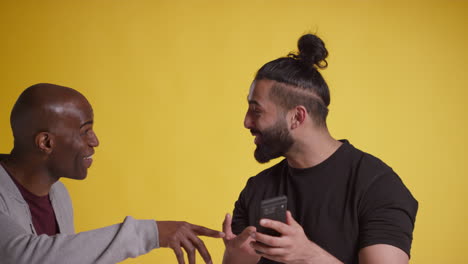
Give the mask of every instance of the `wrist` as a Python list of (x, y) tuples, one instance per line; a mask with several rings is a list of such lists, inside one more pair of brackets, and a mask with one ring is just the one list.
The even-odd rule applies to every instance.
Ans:
[(303, 264), (313, 264), (317, 263), (332, 264), (343, 264), (343, 263), (327, 251), (312, 241), (309, 240), (309, 244), (307, 250), (304, 252), (308, 252), (308, 254), (304, 260)]

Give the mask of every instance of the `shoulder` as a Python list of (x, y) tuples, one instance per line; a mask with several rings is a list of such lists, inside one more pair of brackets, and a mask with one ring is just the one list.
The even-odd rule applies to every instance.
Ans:
[[(387, 164), (377, 157), (356, 148), (348, 143), (347, 151), (354, 177), (355, 187), (362, 196), (361, 198), (366, 200), (375, 201), (376, 196), (383, 198), (399, 199), (403, 197), (417, 209), (417, 203), (396, 172)], [(382, 192), (387, 193), (387, 197), (381, 197)]]
[(418, 203), (401, 179), (394, 170), (380, 159), (370, 154), (357, 149), (350, 145), (351, 159), (353, 171), (352, 175), (354, 182), (353, 187), (357, 197), (356, 203), (359, 220), (359, 247), (360, 249), (370, 246), (380, 244), (390, 245), (401, 249), (409, 255), (412, 241), (412, 234), (418, 208)]
[(393, 170), (393, 169), (380, 159), (375, 156), (356, 148), (347, 142), (346, 151), (351, 167), (355, 174), (358, 178), (359, 183), (365, 188), (370, 186), (375, 181), (382, 177), (394, 177), (398, 178), (397, 174)]
[[(390, 203), (393, 204), (398, 204), (405, 207), (414, 214), (416, 213), (418, 205), (417, 200), (412, 195), (399, 176), (394, 170), (380, 159), (370, 154), (357, 149), (353, 147), (357, 157), (354, 161), (357, 180), (357, 186), (361, 192), (361, 205), (366, 205), (369, 209), (373, 210), (377, 207), (383, 206)], [(372, 207), (368, 207), (369, 203), (373, 205)]]
[(387, 172), (393, 170), (389, 166), (380, 159), (373, 155), (363, 151), (359, 149), (348, 143), (344, 143), (347, 144), (346, 151), (351, 159), (353, 163), (355, 163), (359, 169), (367, 171), (376, 171)]

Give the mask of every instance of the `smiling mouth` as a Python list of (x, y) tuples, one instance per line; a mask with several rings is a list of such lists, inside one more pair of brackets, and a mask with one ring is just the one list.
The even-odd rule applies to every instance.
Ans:
[(93, 161), (92, 156), (93, 158), (93, 153), (92, 155), (86, 156), (83, 158), (83, 163), (86, 168), (88, 168), (92, 165)]
[(260, 131), (256, 130), (250, 130), (251, 135), (255, 137), (254, 139), (254, 143), (257, 144), (261, 143), (261, 135)]

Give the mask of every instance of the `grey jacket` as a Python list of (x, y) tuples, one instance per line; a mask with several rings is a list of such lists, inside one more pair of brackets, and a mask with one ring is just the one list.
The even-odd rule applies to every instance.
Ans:
[(66, 264), (117, 263), (127, 258), (142, 255), (159, 246), (157, 226), (155, 220), (136, 220), (131, 217), (126, 217), (123, 223), (76, 234), (74, 233), (73, 210), (70, 197), (64, 185), (58, 181), (51, 187), (50, 198), (61, 233), (54, 236), (42, 235), (38, 236), (34, 229), (29, 208), (15, 184), (1, 165), (0, 167), (0, 264)]

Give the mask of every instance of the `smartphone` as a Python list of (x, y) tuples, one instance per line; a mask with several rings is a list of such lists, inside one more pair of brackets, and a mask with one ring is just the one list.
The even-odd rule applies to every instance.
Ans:
[(287, 199), (287, 197), (283, 195), (284, 196), (275, 197), (270, 199), (262, 200), (260, 207), (260, 217), (258, 220), (258, 229), (257, 227), (258, 232), (273, 236), (280, 236), (281, 234), (276, 231), (272, 229), (263, 227), (259, 223), (260, 219), (265, 218), (286, 223)]

